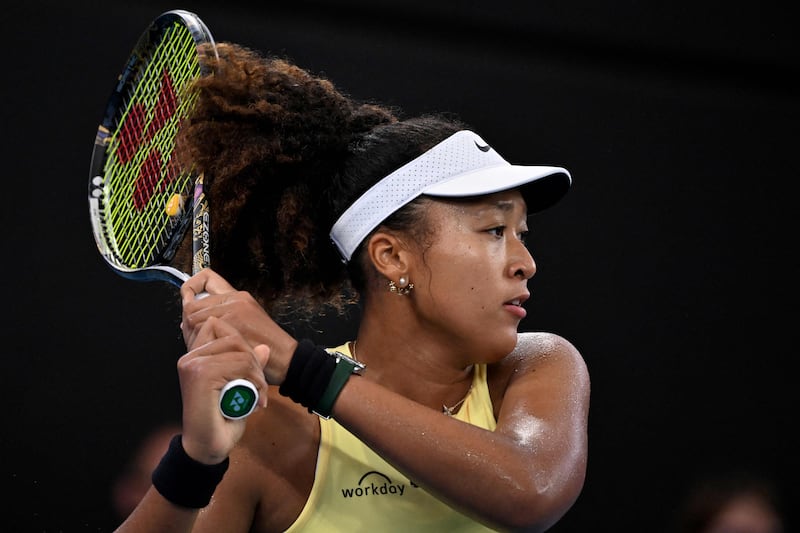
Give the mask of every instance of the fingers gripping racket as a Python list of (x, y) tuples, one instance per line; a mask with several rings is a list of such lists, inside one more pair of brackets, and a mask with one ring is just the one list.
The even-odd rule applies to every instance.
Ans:
[[(122, 71), (107, 102), (104, 116), (98, 128), (92, 155), (88, 193), (90, 216), (94, 237), (101, 256), (114, 271), (126, 278), (139, 281), (167, 281), (179, 287), (190, 276), (169, 264), (188, 229), (192, 225), (193, 257), (193, 274), (210, 265), (209, 214), (202, 175), (180, 167), (173, 158), (176, 138), (182, 121), (188, 117), (196, 101), (193, 82), (207, 73), (201, 61), (201, 54), (216, 54), (215, 43), (209, 30), (195, 14), (181, 10), (172, 10), (159, 15), (139, 38)], [(249, 415), (258, 401), (257, 390), (249, 381), (238, 379), (227, 384), (220, 395), (220, 409), (226, 418), (237, 419)]]

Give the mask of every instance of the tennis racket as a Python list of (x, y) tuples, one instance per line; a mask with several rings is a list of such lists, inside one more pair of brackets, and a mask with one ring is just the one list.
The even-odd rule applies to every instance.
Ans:
[[(192, 267), (194, 274), (210, 265), (210, 219), (202, 175), (189, 168), (181, 168), (173, 157), (176, 138), (183, 120), (189, 116), (197, 99), (193, 82), (207, 73), (201, 60), (201, 54), (217, 54), (211, 32), (197, 15), (183, 10), (172, 10), (159, 15), (140, 36), (116, 82), (97, 132), (92, 153), (88, 197), (93, 234), (101, 256), (115, 272), (126, 278), (138, 281), (165, 281), (180, 287), (190, 276), (170, 265), (180, 243), (191, 225), (193, 249)], [(248, 380), (233, 380), (221, 391), (220, 408), (226, 418), (237, 419), (249, 415), (258, 401), (257, 390)]]

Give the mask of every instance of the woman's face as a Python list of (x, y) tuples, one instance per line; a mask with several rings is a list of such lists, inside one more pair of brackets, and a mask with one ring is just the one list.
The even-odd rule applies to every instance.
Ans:
[(414, 270), (414, 297), (423, 325), (442, 332), (466, 354), (480, 354), (490, 362), (498, 360), (510, 352), (516, 344), (518, 325), (527, 312), (520, 306), (530, 297), (526, 282), (535, 274), (535, 263), (524, 242), (527, 231), (527, 212), (524, 200), (518, 190), (511, 190), (464, 201), (433, 200), (426, 216), (433, 229), (429, 244), (421, 247), (421, 266)]

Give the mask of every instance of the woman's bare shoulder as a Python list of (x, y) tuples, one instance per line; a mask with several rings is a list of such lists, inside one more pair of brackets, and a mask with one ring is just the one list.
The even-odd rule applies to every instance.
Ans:
[(505, 391), (513, 382), (535, 372), (541, 378), (571, 383), (581, 389), (589, 390), (589, 376), (586, 363), (581, 353), (573, 343), (558, 334), (546, 332), (525, 332), (519, 334), (516, 347), (511, 353), (498, 363), (489, 367), (490, 388), (494, 399), (499, 400), (505, 395)]
[(552, 358), (564, 359), (566, 363), (571, 360), (575, 363), (585, 365), (583, 357), (575, 345), (565, 338), (557, 334), (548, 332), (525, 332), (518, 334), (518, 339), (516, 347), (506, 359), (519, 362), (527, 362)]

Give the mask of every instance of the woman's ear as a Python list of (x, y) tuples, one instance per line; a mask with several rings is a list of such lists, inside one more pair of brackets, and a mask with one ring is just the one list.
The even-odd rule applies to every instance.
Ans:
[(409, 264), (411, 254), (406, 241), (393, 233), (378, 231), (371, 236), (367, 244), (367, 252), (369, 259), (379, 274), (390, 280), (396, 280), (402, 276), (408, 276)]

